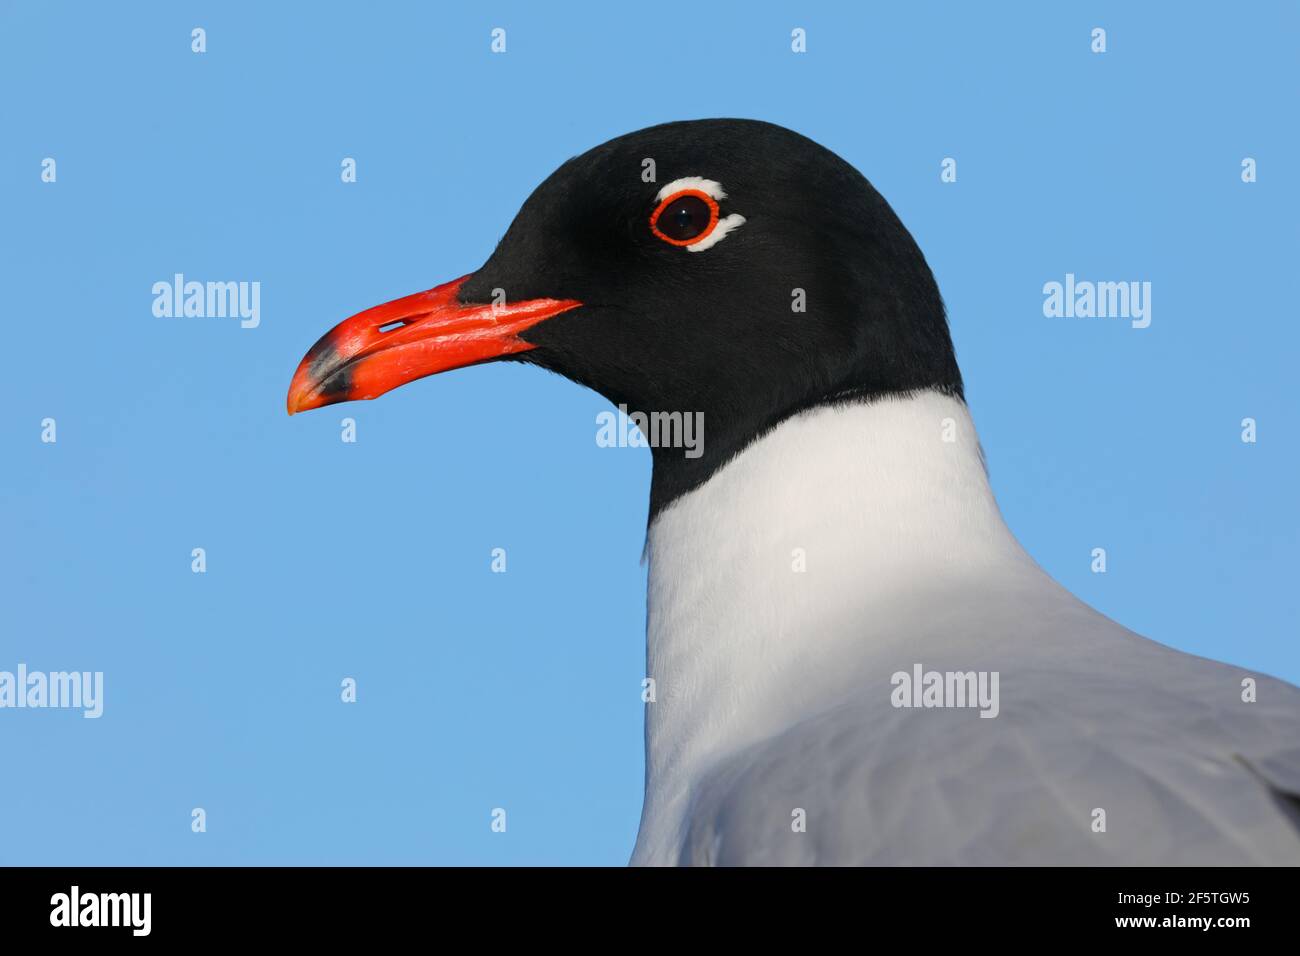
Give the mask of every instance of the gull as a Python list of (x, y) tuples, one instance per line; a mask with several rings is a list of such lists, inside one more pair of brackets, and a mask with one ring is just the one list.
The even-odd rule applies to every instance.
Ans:
[(868, 180), (840, 157), (795, 132), (755, 120), (704, 120), (665, 124), (618, 137), (566, 162), (536, 189), (478, 272), (359, 313), (327, 332), (299, 363), (287, 397), (289, 413), (380, 395), (416, 378), (487, 361), (514, 360), (553, 371), (643, 414), (701, 416), (704, 441), (689, 455), (661, 435), (654, 446), (648, 529), (647, 674), (656, 691), (646, 710), (646, 793), (632, 864), (799, 865), (1300, 864), (1300, 689), (1262, 674), (1188, 655), (1135, 634), (1079, 601), (1036, 565), (1007, 527), (991, 492), (936, 280), (914, 239)]

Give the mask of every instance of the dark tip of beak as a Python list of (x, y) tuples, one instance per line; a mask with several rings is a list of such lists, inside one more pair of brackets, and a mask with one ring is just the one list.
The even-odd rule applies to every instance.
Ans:
[(352, 387), (352, 373), (348, 362), (334, 346), (332, 331), (321, 338), (311, 349), (300, 364), (287, 398), (287, 412), (291, 416), (300, 411), (348, 400)]
[(373, 399), (405, 383), (443, 371), (504, 358), (536, 347), (518, 336), (536, 323), (582, 305), (578, 300), (534, 299), (505, 303), (462, 303), (457, 294), (464, 277), (423, 292), (406, 296), (366, 310), (346, 319), (317, 341), (300, 362), (292, 380), (286, 402), (289, 414), (344, 401)]

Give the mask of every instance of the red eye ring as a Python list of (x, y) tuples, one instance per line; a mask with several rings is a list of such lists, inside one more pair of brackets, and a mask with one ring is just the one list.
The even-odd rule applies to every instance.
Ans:
[[(718, 203), (712, 196), (698, 189), (682, 189), (668, 196), (661, 201), (652, 213), (649, 220), (651, 230), (656, 237), (665, 242), (675, 246), (689, 246), (702, 241), (712, 233), (720, 219), (720, 211)], [(709, 223), (701, 233), (686, 239), (675, 239), (668, 236), (658, 228), (657, 222), (663, 211), (676, 201), (687, 196), (695, 197), (706, 203), (710, 211)]]

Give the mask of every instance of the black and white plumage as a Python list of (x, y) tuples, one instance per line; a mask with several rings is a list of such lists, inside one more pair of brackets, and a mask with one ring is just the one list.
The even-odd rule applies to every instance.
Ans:
[[(749, 120), (670, 123), (620, 137), (565, 163), (534, 192), (485, 266), (460, 282), (353, 317), (323, 338), (304, 360), (290, 393), (290, 411), (376, 394), (442, 368), (507, 357), (552, 369), (634, 410), (703, 413), (707, 427), (703, 455), (655, 447), (649, 524), (648, 669), (658, 693), (647, 709), (647, 791), (633, 864), (1300, 863), (1300, 688), (1149, 642), (1085, 606), (1048, 577), (1014, 541), (991, 495), (936, 283), (917, 245), (880, 195), (849, 164), (797, 133)], [(986, 720), (970, 708), (896, 708), (893, 675), (924, 670), (999, 674), (998, 715)], [(497, 289), (522, 317), (504, 334), (480, 318)], [(396, 318), (410, 322), (390, 347), (370, 330)], [(791, 309), (795, 289), (804, 294), (806, 312)]]
[[(1242, 701), (1243, 670), (1183, 654), (1135, 635), (1076, 600), (1030, 560), (1005, 526), (989, 490), (969, 415), (956, 397), (927, 393), (813, 409), (790, 418), (660, 515), (650, 528), (649, 661), (660, 699), (647, 709), (648, 793), (634, 862), (741, 864), (1280, 864), (1300, 861), (1300, 690), (1259, 677), (1256, 703)], [(974, 709), (901, 709), (891, 704), (891, 676), (919, 664), (927, 670), (1000, 674), (997, 717), (983, 720)], [(800, 548), (808, 571), (792, 574), (790, 554)], [(945, 418), (957, 423), (955, 443), (940, 440)], [(791, 829), (795, 809), (806, 815), (806, 832)], [(1094, 832), (1097, 809), (1105, 812), (1105, 832)]]

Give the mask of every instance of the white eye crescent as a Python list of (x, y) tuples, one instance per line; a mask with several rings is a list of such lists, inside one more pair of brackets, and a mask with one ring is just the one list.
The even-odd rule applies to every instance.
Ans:
[(746, 221), (744, 216), (734, 213), (722, 217), (718, 204), (728, 197), (721, 184), (716, 181), (696, 176), (689, 176), (677, 179), (665, 185), (657, 193), (658, 204), (651, 216), (651, 229), (658, 238), (672, 245), (680, 246), (691, 252), (700, 252), (711, 248)]

